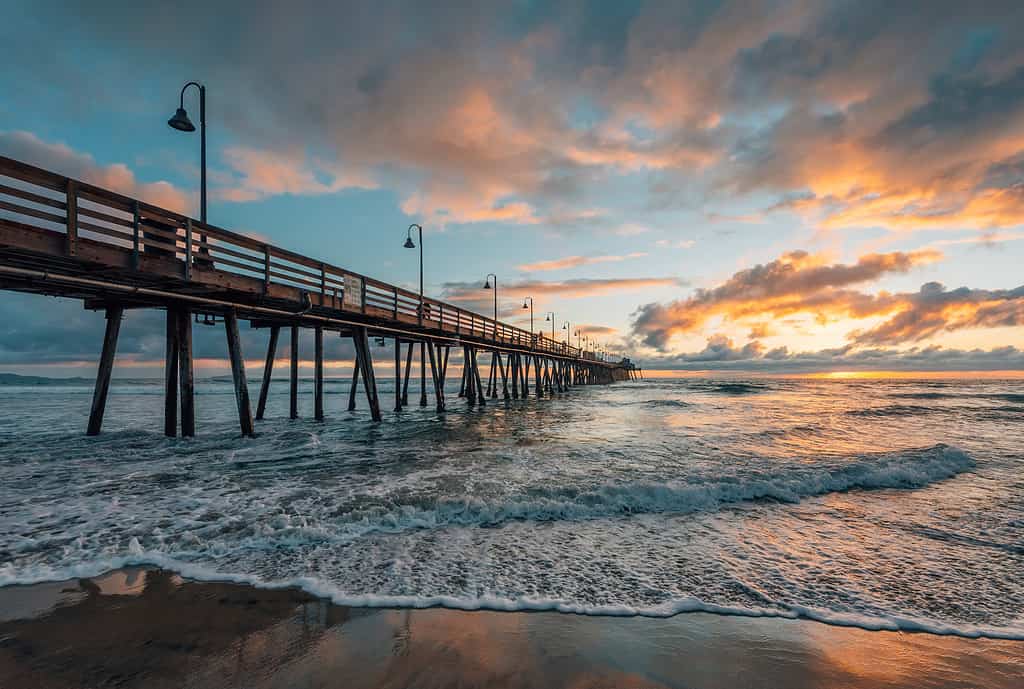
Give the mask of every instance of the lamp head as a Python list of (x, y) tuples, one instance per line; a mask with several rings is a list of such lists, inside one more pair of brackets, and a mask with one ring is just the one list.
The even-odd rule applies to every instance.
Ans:
[(177, 130), (185, 132), (194, 132), (196, 128), (195, 126), (189, 118), (186, 111), (183, 107), (179, 107), (174, 115), (168, 121), (169, 126)]
[(490, 282), (489, 278), (490, 277), (486, 278), (485, 285), (482, 287), (485, 289), (492, 289), (491, 283)]
[(528, 308), (528, 306), (526, 301), (524, 298), (524, 302), (522, 307), (524, 310)]
[(550, 315), (546, 315), (545, 320), (546, 322), (550, 322), (551, 318), (550, 319)]
[(411, 238), (411, 236), (408, 236), (404, 244), (404, 248), (411, 249), (416, 248), (415, 244)]

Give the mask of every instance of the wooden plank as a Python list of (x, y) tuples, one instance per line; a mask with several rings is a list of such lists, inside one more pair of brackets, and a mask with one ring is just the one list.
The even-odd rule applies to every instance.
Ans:
[(243, 436), (252, 436), (254, 432), (254, 426), (250, 406), (243, 356), (239, 334), (237, 316), (234, 309), (228, 309), (225, 314), (225, 326), (235, 391), (236, 402), (239, 418), (240, 429)]
[(63, 224), (67, 220), (66, 216), (48, 212), (4, 201), (0, 201), (0, 210), (20, 215), (31, 217), (58, 224)]
[(299, 327), (296, 325), (291, 325), (290, 370), (289, 406), (290, 410), (289, 415), (292, 420), (298, 418), (298, 412), (299, 352)]
[(62, 211), (66, 209), (66, 203), (63, 201), (35, 193), (30, 191), (19, 189), (5, 185), (0, 184), (0, 193), (9, 196), (22, 199), (37, 204), (55, 208)]
[(276, 351), (280, 330), (280, 326), (275, 325), (271, 327), (267, 353), (263, 374), (256, 415), (256, 420), (262, 420), (264, 416), (272, 377), (273, 367), (276, 355)]
[(179, 352), (178, 331), (178, 311), (172, 307), (168, 307), (166, 311), (166, 339), (165, 362), (165, 395), (164, 418), (164, 434), (168, 437), (177, 437), (178, 379), (178, 356)]
[(192, 337), (192, 319), (190, 311), (186, 308), (180, 308), (178, 317), (179, 371), (181, 423), (181, 431), (182, 437), (193, 437), (195, 432), (194, 377)]
[(104, 338), (87, 430), (87, 435), (94, 436), (99, 434), (101, 430), (105, 409), (123, 311), (123, 307), (117, 305), (106, 308), (106, 325)]
[(323, 328), (318, 326), (314, 330), (315, 352), (314, 387), (314, 417), (316, 421), (324, 421), (324, 351)]

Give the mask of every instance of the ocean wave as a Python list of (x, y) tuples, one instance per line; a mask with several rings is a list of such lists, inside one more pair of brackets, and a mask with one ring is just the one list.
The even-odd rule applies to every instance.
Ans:
[(887, 455), (864, 456), (846, 464), (825, 464), (792, 471), (785, 475), (761, 474), (683, 483), (639, 483), (605, 486), (588, 491), (539, 490), (501, 502), (472, 499), (447, 499), (416, 504), (358, 509), (336, 515), (360, 535), (371, 532), (396, 532), (457, 526), (495, 527), (513, 521), (573, 521), (645, 514), (680, 514), (714, 510), (724, 505), (763, 500), (796, 503), (803, 498), (858, 489), (897, 489), (918, 488), (956, 475), (975, 467), (974, 459), (959, 449), (942, 444), (931, 447)]
[(685, 408), (693, 406), (691, 403), (680, 400), (668, 399), (653, 399), (637, 402), (633, 402), (628, 404), (657, 408)]
[(927, 414), (944, 411), (940, 408), (912, 405), (897, 405), (878, 406), (847, 411), (847, 414), (852, 416), (873, 417), (902, 416), (909, 416)]
[(690, 613), (761, 618), (804, 619), (834, 626), (859, 628), (869, 631), (901, 631), (976, 639), (1024, 640), (1024, 625), (996, 626), (957, 624), (902, 614), (872, 614), (828, 609), (765, 599), (763, 606), (722, 605), (691, 597), (676, 598), (651, 605), (635, 605), (623, 602), (598, 604), (533, 596), (510, 597), (497, 595), (386, 595), (367, 593), (354, 593), (328, 581), (310, 575), (276, 580), (249, 573), (229, 572), (181, 561), (157, 551), (145, 551), (134, 538), (125, 555), (57, 569), (45, 568), (14, 574), (7, 565), (0, 566), (0, 586), (21, 585), (94, 577), (125, 567), (153, 566), (174, 572), (193, 581), (234, 583), (269, 590), (297, 589), (340, 606), (356, 608), (424, 609), (435, 608), (470, 611), (525, 612), (545, 612), (602, 617), (629, 617), (668, 618)]
[(764, 383), (758, 383), (738, 381), (693, 381), (688, 383), (686, 387), (699, 391), (709, 392), (727, 395), (737, 395), (756, 394), (772, 390), (774, 386)]

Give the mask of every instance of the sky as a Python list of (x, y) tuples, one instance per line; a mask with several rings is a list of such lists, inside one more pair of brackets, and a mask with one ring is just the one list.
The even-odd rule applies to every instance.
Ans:
[[(523, 298), (534, 297), (537, 328), (554, 326), (557, 337), (580, 330), (594, 342), (654, 369), (792, 373), (840, 371), (1021, 371), (1024, 367), (1024, 9), (1020, 0), (856, 2), (372, 2), (69, 2), (12, 0), (0, 32), (6, 51), (0, 78), (0, 153), (198, 216), (199, 139), (168, 128), (183, 83), (200, 80), (208, 90), (210, 222), (415, 290), (418, 256), (402, 247), (410, 222), (423, 224), (426, 293), (490, 313), (492, 293), (481, 290), (486, 274), (496, 273), (502, 318), (529, 328)], [(4, 292), (0, 297), (0, 371), (66, 376), (94, 371), (104, 320), (78, 303)], [(132, 311), (122, 329), (118, 365), (141, 375), (160, 375), (163, 357), (162, 315)], [(195, 351), (210, 370), (224, 366), (223, 333), (199, 331)], [(259, 363), (264, 333), (246, 332), (247, 358)], [(351, 353), (339, 339), (327, 351), (340, 361)], [(184, 105), (198, 119), (196, 93), (189, 90)]]

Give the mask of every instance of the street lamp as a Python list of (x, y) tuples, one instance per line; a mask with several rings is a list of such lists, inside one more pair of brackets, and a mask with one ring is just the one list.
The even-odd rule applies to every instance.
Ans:
[(555, 329), (555, 316), (554, 312), (547, 312), (546, 316), (545, 321), (551, 321), (551, 338), (554, 342), (556, 336), (554, 335)]
[(571, 328), (570, 330), (570, 324), (567, 320), (563, 325), (563, 330), (567, 331), (565, 334), (566, 339), (565, 343), (567, 346), (569, 345)]
[[(407, 238), (403, 247), (409, 249), (414, 249), (418, 247), (412, 240), (411, 233), (413, 228), (418, 229), (419, 249), (419, 297), (418, 320), (419, 325), (423, 325), (424, 305), (423, 266), (423, 229), (421, 225), (414, 223), (409, 225), (407, 233)], [(421, 340), (420, 345), (421, 398), (420, 396), (420, 406), (425, 407), (427, 403), (425, 373), (426, 368), (425, 363), (426, 352), (425, 342)]]
[(168, 121), (168, 125), (174, 129), (185, 132), (194, 132), (196, 128), (188, 116), (183, 103), (185, 90), (190, 86), (194, 86), (199, 90), (200, 106), (200, 131), (201, 153), (201, 221), (206, 225), (207, 217), (207, 180), (206, 147), (205, 100), (205, 86), (191, 80), (182, 87), (180, 95), (179, 107), (174, 114)]
[(498, 323), (497, 298), (497, 276), (490, 272), (485, 278), (485, 282), (484, 289), (492, 289), (490, 278), (494, 278), (493, 294), (494, 300), (494, 309), (493, 313), (494, 325), (494, 340), (498, 339), (497, 331)]
[(414, 249), (418, 247), (413, 241), (411, 235), (413, 228), (418, 229), (419, 249), (419, 314), (420, 324), (422, 324), (424, 295), (423, 280), (423, 229), (421, 225), (414, 223), (409, 226), (407, 233), (407, 238), (403, 246), (408, 249)]
[(523, 308), (524, 310), (528, 308), (527, 303), (529, 299), (530, 320), (531, 346), (533, 346), (534, 324), (534, 312), (533, 297), (524, 297)]

